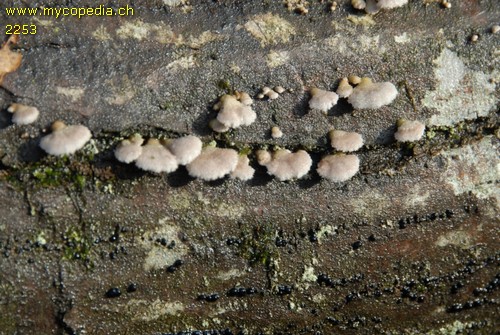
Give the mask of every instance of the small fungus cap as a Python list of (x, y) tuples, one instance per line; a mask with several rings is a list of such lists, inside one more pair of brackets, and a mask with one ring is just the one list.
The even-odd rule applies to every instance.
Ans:
[(402, 142), (410, 142), (417, 141), (421, 139), (425, 131), (425, 125), (419, 121), (399, 120), (398, 123), (398, 129), (394, 136), (397, 141)]
[(257, 161), (259, 165), (264, 166), (268, 164), (272, 160), (272, 156), (270, 152), (266, 150), (257, 150), (255, 154), (256, 156)]
[(190, 163), (186, 167), (190, 176), (208, 181), (219, 179), (232, 172), (236, 167), (238, 163), (238, 153), (232, 149), (225, 149), (213, 147), (205, 147), (202, 151), (200, 155)]
[(238, 160), (238, 162), (235, 169), (231, 172), (230, 177), (230, 178), (235, 179), (239, 179), (243, 181), (246, 181), (252, 179), (255, 171), (249, 164), (249, 158), (245, 155), (239, 155)]
[(281, 138), (283, 135), (283, 133), (279, 127), (275, 126), (274, 125), (271, 129), (271, 137), (274, 139)]
[(235, 97), (243, 104), (247, 106), (249, 106), (253, 104), (253, 101), (249, 94), (245, 92), (237, 92), (239, 91), (235, 92)]
[(345, 152), (350, 152), (355, 151), (359, 149), (363, 146), (364, 142), (361, 134), (354, 132), (348, 132), (340, 130), (330, 130), (329, 135), (331, 142), (331, 146), (337, 150)]
[(12, 120), (13, 123), (19, 125), (25, 125), (30, 124), (37, 120), (39, 114), (39, 110), (35, 107), (17, 103), (13, 103), (7, 110), (11, 113), (13, 113)]
[(250, 107), (245, 105), (239, 101), (234, 96), (230, 95), (223, 95), (220, 100), (220, 108), (219, 112), (217, 116), (217, 120), (224, 125), (228, 127), (235, 128), (252, 124), (256, 118), (256, 114)]
[(395, 86), (389, 82), (374, 83), (370, 78), (363, 78), (360, 84), (353, 89), (353, 91), (348, 98), (348, 102), (356, 109), (376, 109), (389, 104), (396, 98), (398, 92)]
[(170, 142), (167, 146), (171, 153), (175, 156), (177, 160), (180, 165), (185, 165), (191, 162), (201, 153), (202, 147), (202, 142), (197, 136), (189, 135), (184, 137), (178, 138)]
[(296, 178), (298, 179), (306, 175), (309, 171), (312, 164), (312, 160), (309, 154), (303, 150), (298, 150), (297, 152), (293, 153), (288, 150), (282, 149), (281, 150), (275, 151), (272, 156), (272, 160), (266, 164), (267, 169), (269, 174), (275, 176), (278, 180), (283, 181), (290, 180)]
[(166, 148), (162, 145), (158, 139), (154, 138), (150, 138), (146, 144), (142, 148), (142, 152), (140, 156), (136, 159), (135, 163), (137, 167), (143, 170), (156, 173), (167, 172), (167, 173), (175, 171), (177, 169), (178, 165), (176, 157)]
[(214, 131), (218, 133), (222, 133), (226, 132), (230, 130), (230, 127), (227, 126), (223, 124), (216, 119), (212, 119), (209, 123), (209, 127)]
[(329, 155), (324, 157), (318, 164), (317, 172), (320, 176), (329, 180), (337, 182), (341, 182), (346, 181), (350, 179), (358, 172), (360, 163), (359, 158), (355, 155), (345, 155)]
[(309, 107), (312, 109), (316, 109), (321, 111), (325, 113), (337, 103), (339, 96), (334, 92), (319, 89), (314, 87), (310, 91), (312, 97), (309, 101)]
[(142, 136), (138, 134), (134, 134), (128, 139), (123, 140), (116, 148), (114, 152), (115, 158), (119, 161), (127, 164), (132, 162), (136, 160), (142, 153), (142, 148), (141, 146), (144, 140), (143, 140)]
[(40, 142), (40, 147), (49, 154), (58, 156), (60, 155), (71, 154), (82, 148), (91, 138), (91, 133), (89, 129), (82, 125), (73, 125), (67, 126), (61, 121), (56, 121), (51, 125), (52, 133), (43, 137)]
[(343, 78), (340, 82), (336, 92), (339, 97), (342, 98), (346, 98), (352, 93), (353, 89), (353, 88), (349, 83), (349, 82), (348, 78)]

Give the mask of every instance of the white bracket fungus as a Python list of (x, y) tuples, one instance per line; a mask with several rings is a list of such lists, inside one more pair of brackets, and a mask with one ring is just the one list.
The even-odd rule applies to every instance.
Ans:
[(82, 148), (91, 138), (91, 133), (89, 129), (82, 125), (70, 125), (68, 126), (61, 121), (58, 120), (53, 123), (51, 127), (52, 133), (42, 138), (40, 142), (40, 147), (50, 155), (60, 155), (71, 154)]
[(7, 108), (8, 112), (13, 113), (12, 120), (13, 123), (19, 125), (25, 125), (30, 124), (36, 121), (39, 115), (39, 110), (35, 107), (17, 103), (13, 103)]
[(150, 138), (146, 144), (142, 148), (142, 152), (135, 162), (136, 166), (143, 170), (157, 173), (166, 172), (168, 173), (176, 170), (178, 166), (177, 160), (175, 156), (166, 148), (162, 145), (158, 139), (154, 138)]
[(309, 101), (309, 107), (312, 109), (316, 109), (321, 111), (325, 113), (337, 103), (339, 96), (334, 92), (319, 89), (319, 88), (314, 87), (310, 89), (311, 97)]
[(346, 181), (350, 179), (358, 172), (360, 163), (359, 158), (355, 155), (336, 154), (338, 155), (329, 155), (324, 157), (318, 164), (317, 172), (320, 176), (329, 180), (337, 182), (341, 182)]
[(342, 78), (342, 80), (340, 82), (336, 92), (339, 97), (342, 98), (347, 98), (352, 93), (353, 89), (353, 88), (349, 83), (349, 82), (348, 78)]
[(331, 146), (337, 150), (345, 152), (350, 152), (355, 151), (359, 149), (363, 146), (364, 142), (361, 134), (354, 132), (348, 132), (340, 130), (330, 130), (329, 135), (331, 142)]
[(312, 164), (312, 160), (309, 154), (303, 150), (299, 150), (294, 153), (285, 149), (280, 149), (273, 153), (270, 162), (268, 156), (263, 153), (257, 153), (259, 164), (266, 166), (269, 174), (275, 176), (278, 180), (283, 181), (302, 178), (304, 176), (308, 173)]
[(200, 155), (202, 148), (202, 141), (197, 137), (192, 135), (188, 135), (180, 138), (175, 139), (171, 141), (167, 144), (167, 147), (176, 158), (179, 165), (186, 165), (193, 161), (196, 157)]
[(141, 145), (143, 144), (144, 140), (140, 134), (135, 134), (126, 139), (121, 141), (114, 151), (115, 158), (119, 161), (127, 164), (132, 162), (136, 160), (142, 153), (142, 149)]
[(274, 125), (271, 129), (271, 137), (274, 139), (281, 138), (283, 136), (283, 132), (281, 131), (279, 127), (275, 126)]
[(246, 181), (252, 179), (255, 171), (249, 164), (250, 163), (249, 158), (245, 155), (239, 155), (238, 160), (238, 162), (235, 169), (231, 172), (230, 177), (233, 179), (239, 179), (243, 181)]
[(389, 104), (396, 98), (398, 92), (395, 86), (389, 82), (385, 82), (375, 83), (369, 78), (364, 77), (361, 81), (353, 90), (351, 94), (348, 98), (348, 102), (356, 109), (376, 109)]
[(214, 107), (215, 110), (220, 110), (217, 116), (217, 120), (223, 125), (227, 127), (233, 128), (237, 128), (241, 126), (246, 126), (251, 124), (255, 121), (256, 117), (256, 113), (248, 106), (239, 101), (235, 96), (231, 95), (223, 95), (218, 102)]
[(232, 172), (236, 167), (238, 163), (238, 154), (235, 150), (212, 147), (207, 147), (202, 150), (200, 155), (190, 163), (186, 167), (190, 176), (208, 181), (219, 179)]
[(380, 10), (385, 9), (391, 9), (404, 6), (408, 3), (408, 0), (366, 0), (366, 7), (364, 8), (366, 12), (371, 14), (376, 13)]
[(425, 125), (418, 121), (411, 121), (402, 119), (397, 122), (398, 129), (394, 136), (397, 141), (402, 142), (410, 142), (417, 141), (421, 139), (425, 131)]

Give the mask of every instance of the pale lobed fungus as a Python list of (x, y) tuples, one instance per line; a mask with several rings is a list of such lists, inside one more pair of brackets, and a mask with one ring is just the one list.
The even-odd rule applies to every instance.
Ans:
[(358, 172), (360, 163), (359, 158), (355, 155), (338, 154), (336, 155), (329, 155), (324, 157), (318, 164), (317, 172), (320, 176), (329, 180), (337, 182), (341, 182), (346, 181), (350, 179)]
[(248, 164), (250, 163), (249, 158), (245, 155), (239, 155), (238, 160), (238, 162), (235, 169), (230, 173), (230, 178), (234, 179), (238, 179), (243, 181), (247, 181), (253, 178), (253, 177), (255, 170)]
[(279, 94), (281, 94), (285, 92), (285, 88), (281, 86), (276, 86), (275, 88), (274, 86), (274, 91)]
[(230, 127), (227, 126), (223, 124), (216, 119), (212, 119), (209, 123), (209, 127), (216, 132), (221, 133), (226, 132), (230, 130)]
[(212, 147), (207, 147), (202, 150), (200, 155), (190, 163), (186, 167), (190, 176), (208, 181), (219, 179), (231, 173), (236, 167), (238, 163), (238, 154), (235, 150)]
[(348, 102), (356, 109), (376, 109), (389, 104), (396, 98), (398, 92), (395, 86), (389, 82), (383, 82), (375, 83), (369, 78), (364, 77), (361, 81), (353, 90), (353, 91), (348, 98)]
[(39, 110), (35, 107), (17, 103), (12, 103), (7, 110), (8, 112), (13, 113), (12, 120), (13, 123), (19, 125), (25, 125), (30, 124), (36, 121), (39, 115)]
[(136, 160), (142, 153), (142, 149), (141, 145), (143, 144), (144, 140), (140, 134), (135, 134), (126, 139), (121, 141), (114, 151), (115, 158), (119, 161), (127, 164), (132, 162)]
[(425, 130), (425, 125), (418, 121), (411, 121), (402, 119), (397, 122), (398, 129), (394, 136), (397, 141), (402, 142), (411, 142), (420, 140), (424, 134)]
[(214, 107), (215, 110), (220, 110), (217, 116), (217, 120), (223, 125), (227, 127), (233, 128), (237, 128), (241, 126), (246, 126), (252, 124), (256, 119), (256, 113), (248, 106), (239, 101), (235, 96), (231, 95), (223, 95), (220, 99), (218, 103)]
[(360, 83), (361, 83), (362, 79), (361, 77), (354, 75), (350, 75), (352, 76), (348, 76), (348, 80), (350, 84), (356, 85)]
[(366, 12), (372, 14), (372, 13), (376, 13), (380, 10), (385, 9), (391, 9), (404, 6), (408, 3), (408, 0), (366, 0), (366, 4), (365, 8), (364, 8)]
[(202, 148), (202, 141), (197, 137), (192, 135), (188, 135), (183, 137), (172, 140), (167, 144), (167, 147), (176, 158), (179, 165), (186, 165), (193, 161), (196, 157), (200, 155)]
[(240, 101), (243, 104), (247, 106), (249, 106), (253, 104), (253, 100), (248, 93), (244, 92), (239, 92), (238, 90), (235, 94), (236, 99)]
[(493, 25), (491, 28), (491, 32), (492, 34), (496, 34), (496, 33), (500, 32), (500, 25)]
[(274, 139), (281, 138), (283, 136), (283, 132), (281, 131), (279, 127), (275, 126), (274, 125), (271, 129), (271, 137)]
[(176, 157), (166, 148), (162, 145), (158, 139), (154, 138), (150, 138), (146, 144), (142, 148), (142, 152), (140, 156), (136, 159), (135, 163), (137, 167), (143, 170), (156, 173), (166, 172), (167, 173), (175, 171), (177, 169), (178, 165)]
[(43, 137), (40, 142), (40, 147), (49, 154), (58, 156), (60, 155), (71, 154), (82, 148), (91, 138), (91, 133), (89, 129), (82, 125), (67, 125), (59, 120), (53, 123), (51, 127), (52, 133)]
[(365, 9), (366, 5), (366, 2), (363, 0), (351, 0), (351, 4), (353, 7), (354, 8), (360, 10)]
[[(312, 160), (309, 154), (303, 150), (299, 150), (294, 153), (285, 149), (280, 149), (272, 153), (271, 160), (266, 163), (260, 165), (265, 165), (269, 174), (275, 176), (278, 180), (283, 181), (302, 178), (304, 176), (308, 173), (312, 164)], [(259, 160), (264, 162), (268, 160), (266, 156), (263, 160)]]
[(270, 152), (266, 150), (257, 150), (255, 154), (256, 156), (257, 161), (259, 165), (264, 166), (270, 162), (271, 162), (272, 158), (272, 156)]
[(354, 132), (350, 132), (339, 130), (330, 130), (329, 135), (331, 142), (331, 146), (337, 150), (344, 152), (350, 152), (355, 151), (359, 149), (363, 146), (364, 142), (361, 134)]
[(353, 88), (349, 83), (349, 82), (348, 78), (342, 78), (340, 82), (336, 92), (339, 97), (342, 98), (347, 98), (352, 93), (353, 89)]
[(339, 96), (334, 92), (319, 89), (319, 88), (314, 87), (310, 89), (311, 97), (309, 101), (309, 108), (319, 110), (325, 113), (330, 109), (337, 103)]

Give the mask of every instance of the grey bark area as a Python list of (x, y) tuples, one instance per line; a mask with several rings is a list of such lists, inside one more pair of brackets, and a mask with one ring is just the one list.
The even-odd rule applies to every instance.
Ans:
[[(22, 65), (16, 72), (6, 75), (0, 89), (0, 334), (492, 334), (500, 331), (499, 314), (499, 127), (500, 33), (493, 34), (490, 27), (499, 23), (500, 11), (497, 0), (452, 0), (450, 9), (433, 0), (412, 0), (405, 6), (370, 16), (354, 10), (348, 1), (340, 0), (334, 11), (328, 1), (254, 1), (141, 0), (114, 2), (114, 9), (128, 4), (136, 10), (133, 16), (65, 18), (7, 16), (2, 7), (1, 24), (36, 24), (38, 33), (22, 37), (15, 49), (23, 55)], [(257, 175), (249, 182), (226, 179), (208, 183), (189, 177), (184, 167), (171, 174), (153, 175), (114, 160), (113, 149), (123, 139), (137, 131), (147, 137), (177, 137), (186, 133), (200, 136), (205, 144), (215, 140), (218, 146), (248, 151)], [(308, 87), (335, 90), (341, 78), (352, 74), (395, 83), (399, 93), (394, 103), (376, 110), (356, 111), (343, 99), (325, 115), (308, 110)], [(214, 135), (206, 125), (215, 115), (211, 108), (221, 95), (237, 89), (256, 97), (262, 87), (278, 85), (288, 89), (275, 100), (255, 100), (256, 123), (222, 135)], [(326, 135), (331, 128), (360, 132), (366, 144), (359, 152), (361, 171), (348, 182), (334, 183), (320, 178), (316, 172), (318, 160), (332, 150)], [(255, 162), (254, 150), (265, 148), (305, 149), (313, 157), (313, 167), (305, 178), (280, 183)], [(77, 154), (57, 159), (44, 154), (37, 144), (55, 119), (90, 127), (94, 139)], [(400, 117), (426, 123), (426, 135), (414, 144), (396, 143), (393, 136)], [(36, 123), (26, 126), (12, 125), (7, 108), (13, 101), (35, 106), (41, 111)], [(95, 1), (65, 1), (67, 7), (95, 6)], [(276, 125), (285, 133), (281, 139), (270, 139), (270, 128)], [(304, 16), (293, 9), (302, 3), (309, 10)], [(38, 1), (37, 6), (54, 7), (57, 1)], [(20, 6), (21, 1), (3, 1), (6, 7)]]

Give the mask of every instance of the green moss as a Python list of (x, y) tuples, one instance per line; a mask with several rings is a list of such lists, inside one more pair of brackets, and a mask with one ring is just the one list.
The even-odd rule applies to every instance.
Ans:
[(65, 246), (63, 254), (63, 259), (70, 260), (81, 260), (85, 263), (87, 267), (91, 267), (92, 263), (90, 259), (90, 254), (92, 243), (91, 238), (88, 237), (80, 230), (77, 228), (71, 227), (66, 230), (63, 236), (65, 242)]
[(250, 230), (242, 232), (241, 241), (239, 252), (240, 256), (248, 260), (251, 265), (261, 264), (265, 266), (266, 268), (270, 266), (272, 259), (276, 256), (277, 252), (275, 244), (276, 231), (272, 225), (263, 223), (255, 226)]

